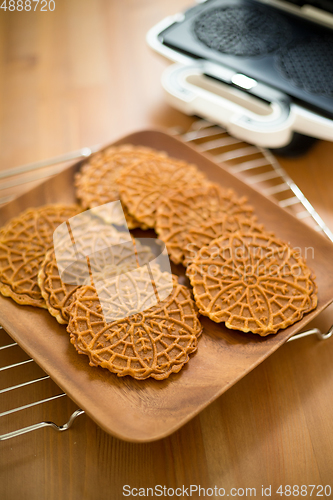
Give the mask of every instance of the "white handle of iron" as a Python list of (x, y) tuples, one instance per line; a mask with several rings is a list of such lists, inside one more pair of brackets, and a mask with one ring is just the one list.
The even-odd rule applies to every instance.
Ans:
[[(225, 127), (230, 134), (243, 140), (264, 147), (277, 148), (285, 146), (291, 141), (293, 132), (297, 132), (324, 139), (333, 140), (333, 121), (293, 104), (287, 95), (227, 68), (205, 61), (200, 60), (193, 64), (186, 65), (174, 64), (166, 69), (162, 76), (162, 84), (170, 103), (187, 114), (196, 114)], [(209, 85), (197, 85), (196, 77), (212, 76), (215, 80), (210, 81)], [(256, 112), (252, 110), (261, 106), (252, 104), (257, 97), (263, 104), (264, 112)], [(249, 85), (244, 92), (240, 86), (235, 86), (234, 82), (243, 80)]]

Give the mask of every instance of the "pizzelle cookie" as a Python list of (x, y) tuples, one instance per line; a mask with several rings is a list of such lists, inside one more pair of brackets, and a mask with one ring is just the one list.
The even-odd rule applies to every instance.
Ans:
[(257, 217), (255, 216), (248, 218), (241, 215), (232, 215), (224, 214), (221, 216), (204, 222), (197, 227), (191, 228), (186, 234), (184, 238), (185, 242), (184, 253), (184, 265), (187, 266), (192, 262), (202, 247), (208, 245), (213, 240), (223, 235), (240, 231), (243, 233), (261, 233), (265, 230), (263, 225), (257, 222)]
[[(197, 314), (196, 307), (188, 289), (178, 283), (174, 276), (172, 293), (161, 302), (150, 308), (134, 315), (108, 323), (105, 320), (100, 302), (95, 288), (91, 286), (82, 287), (76, 292), (74, 301), (70, 310), (70, 319), (68, 327), (72, 342), (79, 353), (88, 355), (91, 366), (101, 366), (120, 376), (129, 375), (136, 379), (141, 380), (151, 377), (160, 380), (165, 379), (173, 372), (178, 372), (189, 359), (189, 354), (196, 351), (198, 339), (202, 330)], [(155, 270), (154, 275), (155, 285), (157, 289), (164, 286), (163, 282), (169, 278)], [(146, 297), (146, 289), (141, 281), (141, 301)], [(149, 281), (145, 272), (145, 280)]]
[[(120, 200), (117, 181), (119, 176), (124, 168), (141, 159), (151, 158), (166, 157), (165, 153), (139, 146), (133, 146), (128, 144), (124, 145), (111, 147), (101, 152), (94, 154), (82, 167), (75, 177), (76, 194), (84, 208), (93, 208), (107, 203), (113, 201)], [(129, 229), (143, 226), (128, 211), (124, 204), (123, 207)], [(98, 215), (103, 215), (100, 211)]]
[(204, 174), (199, 171), (197, 167), (186, 162), (169, 158), (156, 158), (139, 161), (124, 169), (118, 180), (118, 184), (121, 197), (130, 212), (141, 222), (145, 224), (149, 227), (155, 227), (156, 219), (156, 210), (161, 200), (170, 189), (177, 189), (181, 190), (191, 186), (199, 186), (206, 182), (206, 178)]
[(157, 213), (156, 231), (161, 239), (165, 242), (170, 258), (177, 264), (183, 262), (187, 242), (185, 238), (190, 229), (199, 227), (203, 224), (226, 214), (231, 215), (241, 215), (248, 218), (252, 216), (253, 208), (246, 204), (246, 197), (238, 198), (233, 190), (229, 189), (227, 190), (214, 183), (206, 183), (203, 185), (181, 190), (177, 189), (162, 200), (158, 208)]
[(38, 283), (42, 296), (45, 300), (46, 306), (51, 315), (55, 317), (60, 324), (67, 324), (69, 316), (68, 310), (73, 298), (73, 295), (79, 286), (72, 284), (66, 284), (60, 279), (57, 263), (53, 248), (46, 253), (46, 254), (38, 273)]
[(2, 228), (0, 240), (0, 291), (2, 295), (10, 297), (18, 303), (24, 305), (31, 305), (44, 308), (47, 307), (37, 284), (37, 275), (46, 253), (53, 245), (53, 233), (57, 226), (81, 211), (77, 205), (47, 205), (42, 207), (28, 209), (17, 217), (12, 219)]
[[(112, 226), (101, 225), (97, 223), (93, 228), (87, 229), (83, 224), (82, 231), (76, 232), (75, 237), (76, 243), (75, 247), (71, 245), (66, 248), (58, 261), (53, 249), (47, 253), (38, 274), (38, 283), (47, 308), (52, 316), (56, 317), (57, 321), (62, 324), (67, 324), (69, 320), (69, 308), (72, 302), (75, 291), (84, 284), (89, 284), (96, 279), (103, 280), (103, 278), (121, 274), (127, 270), (135, 269), (138, 265), (138, 260), (142, 266), (155, 258), (149, 247), (143, 245), (138, 241), (128, 240), (128, 234), (116, 231)], [(65, 271), (65, 277), (63, 281), (59, 274), (58, 263)], [(89, 268), (85, 257), (89, 255)], [(79, 251), (79, 257), (74, 253)]]
[(187, 272), (191, 282), (196, 303), (201, 313), (216, 322), (224, 322), (228, 328), (254, 333), (264, 336), (275, 333), (279, 330), (291, 325), (301, 319), (303, 315), (315, 308), (317, 304), (317, 287), (312, 273), (297, 250), (271, 235), (238, 232), (218, 238), (199, 251), (198, 255), (188, 267)]

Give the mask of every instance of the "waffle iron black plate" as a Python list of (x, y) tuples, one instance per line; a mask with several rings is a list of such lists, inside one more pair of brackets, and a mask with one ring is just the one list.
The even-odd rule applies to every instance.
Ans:
[(188, 10), (185, 14), (183, 21), (175, 23), (158, 35), (161, 43), (177, 51), (189, 55), (195, 59), (206, 59), (223, 65), (269, 85), (288, 94), (296, 102), (329, 118), (333, 118), (333, 30), (296, 16), (255, 0), (209, 0)]

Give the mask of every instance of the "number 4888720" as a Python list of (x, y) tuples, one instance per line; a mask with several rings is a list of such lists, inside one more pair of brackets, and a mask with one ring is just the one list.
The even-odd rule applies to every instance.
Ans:
[(0, 9), (12, 11), (37, 11), (37, 10), (46, 12), (47, 11), (55, 11), (55, 0), (3, 0), (0, 6)]

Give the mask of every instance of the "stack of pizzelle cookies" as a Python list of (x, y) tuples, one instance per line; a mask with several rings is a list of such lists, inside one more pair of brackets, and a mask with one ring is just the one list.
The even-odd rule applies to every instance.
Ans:
[(165, 242), (171, 260), (175, 263), (184, 265), (193, 289), (193, 294), (200, 313), (217, 322), (224, 322), (227, 327), (264, 336), (271, 334), (296, 322), (306, 313), (315, 308), (317, 303), (315, 277), (298, 252), (266, 230), (253, 213), (253, 209), (244, 197), (240, 197), (232, 190), (209, 181), (195, 165), (189, 165), (184, 162), (150, 152), (150, 157), (138, 158), (117, 171), (117, 188), (122, 203), (126, 210), (141, 226), (154, 228), (159, 238)]
[[(202, 331), (198, 317), (199, 313), (218, 323), (223, 322), (228, 328), (265, 336), (293, 324), (317, 305), (315, 277), (298, 252), (266, 230), (254, 214), (252, 207), (232, 190), (209, 181), (197, 166), (169, 157), (166, 153), (139, 146), (123, 145), (108, 148), (94, 155), (84, 163), (74, 179), (79, 205), (49, 205), (25, 211), (0, 230), (0, 292), (20, 304), (45, 308), (62, 324), (67, 324), (70, 340), (78, 352), (88, 356), (90, 365), (103, 367), (120, 376), (129, 375), (139, 380), (150, 377), (160, 380), (181, 369), (197, 349), (198, 339)], [(165, 299), (153, 302), (154, 294), (166, 287), (169, 275), (161, 270), (157, 264), (150, 264), (154, 259), (149, 247), (133, 241), (138, 269), (133, 273), (127, 246), (118, 245), (129, 236), (116, 230), (111, 224), (109, 211), (99, 209), (89, 233), (84, 226), (78, 236), (85, 255), (97, 255), (103, 242), (110, 241), (114, 250), (108, 262), (91, 258), (90, 273), (84, 282), (65, 281), (61, 279), (52, 239), (56, 227), (85, 209), (95, 210), (102, 205), (120, 199), (129, 228), (153, 228), (166, 245), (171, 261), (185, 265), (193, 291), (178, 283), (177, 276), (172, 276), (171, 292)], [(108, 322), (100, 300), (100, 288), (96, 287), (96, 279), (105, 279), (105, 265), (108, 279), (105, 291), (112, 320)], [(66, 254), (66, 263), (72, 262), (71, 272), (76, 274), (77, 256), (71, 248)], [(153, 305), (134, 313), (133, 303)], [(128, 287), (128, 301), (118, 294)], [(95, 274), (95, 283), (91, 275), (91, 268)], [(116, 303), (120, 316), (115, 315)]]
[[(89, 216), (89, 224), (75, 224), (75, 244), (61, 245), (61, 256), (57, 258), (53, 243), (53, 234), (56, 228), (82, 211), (78, 205), (48, 205), (29, 209), (10, 221), (0, 231), (0, 290), (3, 295), (13, 298), (18, 304), (35, 306), (45, 308), (62, 324), (68, 324), (70, 339), (78, 352), (86, 354), (92, 366), (101, 366), (120, 376), (129, 375), (139, 380), (150, 377), (160, 380), (167, 378), (171, 373), (177, 373), (189, 360), (189, 355), (197, 350), (198, 339), (202, 331), (197, 309), (189, 289), (178, 283), (177, 277), (161, 270), (150, 248), (131, 238), (124, 232), (98, 218)], [(80, 256), (89, 256), (89, 272), (85, 278), (86, 262)], [(67, 277), (63, 279), (58, 267), (66, 269)], [(111, 314), (113, 320), (105, 322)], [(167, 297), (163, 291), (170, 290)]]
[(19, 304), (48, 308), (38, 284), (38, 274), (43, 262), (45, 255), (53, 246), (53, 234), (57, 226), (79, 213), (81, 209), (78, 205), (59, 205), (55, 204), (29, 209), (12, 219), (1, 229), (0, 238), (0, 291), (3, 296), (10, 297)]

